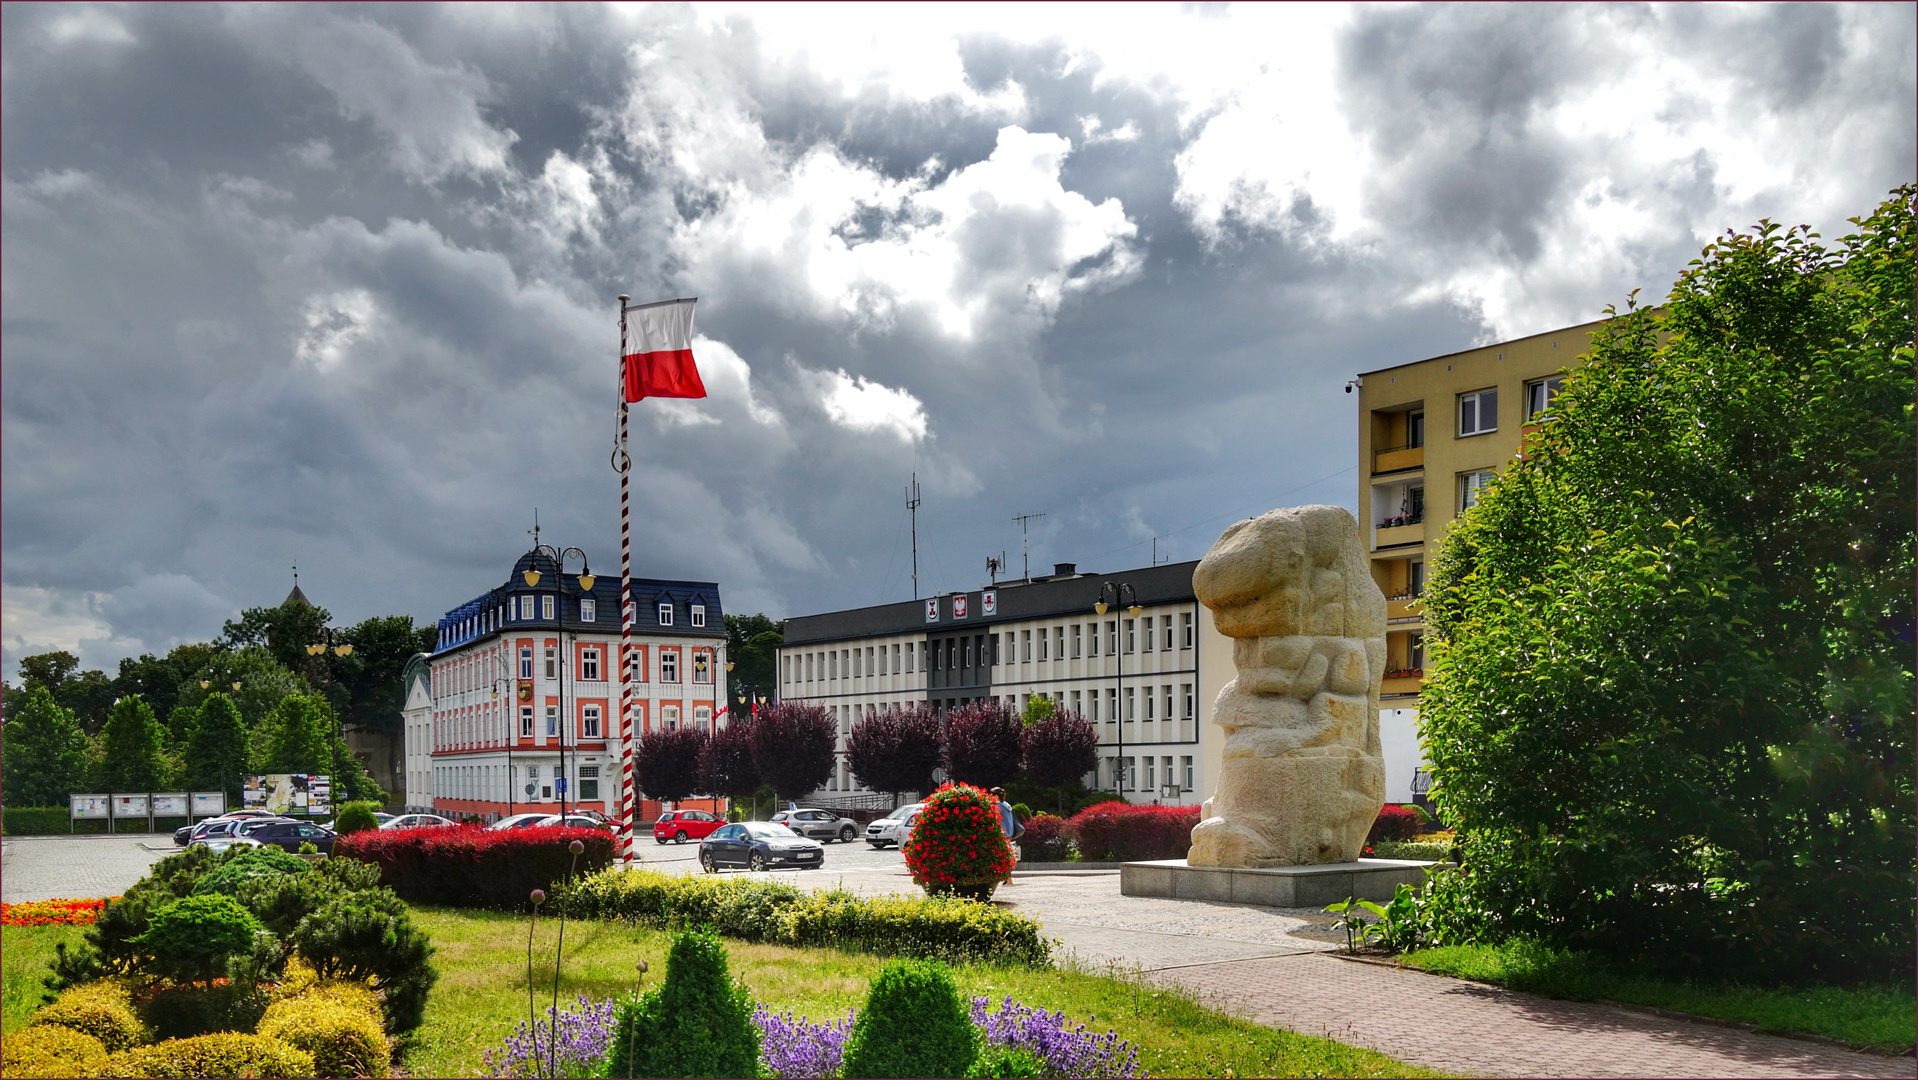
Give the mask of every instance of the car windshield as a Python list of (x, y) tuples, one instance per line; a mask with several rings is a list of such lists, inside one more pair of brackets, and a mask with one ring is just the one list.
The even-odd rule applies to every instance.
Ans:
[(769, 822), (746, 823), (743, 827), (751, 836), (770, 838), (796, 838), (797, 834), (783, 825)]
[(897, 820), (906, 818), (919, 809), (918, 805), (909, 805), (896, 809), (888, 814), (886, 818)]

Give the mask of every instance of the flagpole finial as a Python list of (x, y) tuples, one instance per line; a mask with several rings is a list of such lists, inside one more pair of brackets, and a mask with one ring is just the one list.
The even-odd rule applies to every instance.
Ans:
[(626, 294), (622, 294), (617, 297), (623, 306), (629, 301), (630, 297)]

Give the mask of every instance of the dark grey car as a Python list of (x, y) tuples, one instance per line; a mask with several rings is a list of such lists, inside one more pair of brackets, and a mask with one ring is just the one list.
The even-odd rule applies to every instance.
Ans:
[(798, 835), (783, 825), (767, 822), (746, 822), (725, 825), (701, 841), (699, 855), (701, 867), (710, 873), (724, 867), (745, 867), (758, 872), (778, 868), (812, 869), (823, 865), (824, 848), (821, 844)]
[(851, 842), (860, 835), (859, 824), (850, 819), (842, 818), (829, 811), (817, 809), (797, 809), (778, 812), (769, 819), (774, 823), (784, 825), (799, 835), (827, 842), (834, 841)]

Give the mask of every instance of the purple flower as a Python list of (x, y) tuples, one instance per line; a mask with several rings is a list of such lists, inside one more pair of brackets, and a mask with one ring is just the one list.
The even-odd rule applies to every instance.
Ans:
[(780, 1078), (832, 1077), (840, 1070), (845, 1042), (853, 1026), (854, 1011), (849, 1009), (845, 1020), (835, 1023), (815, 1024), (803, 1017), (795, 1018), (790, 1010), (784, 1013), (772, 1013), (763, 1003), (755, 1006), (753, 1020), (760, 1033), (761, 1056), (767, 1076)]
[(981, 1029), (987, 1044), (1028, 1050), (1044, 1065), (1047, 1077), (1132, 1078), (1138, 1075), (1138, 1050), (1111, 1030), (1102, 1036), (1088, 1033), (1083, 1022), (1068, 1030), (1066, 1014), (1020, 1005), (1008, 994), (996, 1013), (988, 1012), (988, 998), (972, 998), (970, 1013), (973, 1024)]
[(549, 1006), (546, 1017), (535, 1026), (522, 1021), (500, 1049), (487, 1051), (484, 1058), (491, 1077), (545, 1077), (549, 1052), (554, 1050), (554, 1077), (594, 1077), (611, 1046), (615, 1025), (616, 1000), (594, 1003), (581, 994), (576, 1006), (557, 1012)]

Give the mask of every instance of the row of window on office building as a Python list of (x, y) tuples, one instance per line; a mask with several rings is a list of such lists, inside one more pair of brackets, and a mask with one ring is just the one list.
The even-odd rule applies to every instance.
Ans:
[[(516, 765), (479, 764), (475, 765), (445, 765), (436, 767), (434, 791), (438, 798), (504, 802), (511, 801), (552, 801), (558, 798), (561, 778), (565, 776), (564, 765)], [(600, 765), (578, 765), (577, 784), (571, 800), (579, 802), (598, 802), (601, 798)], [(535, 794), (528, 795), (524, 787), (511, 791), (512, 785), (522, 783), (533, 785)]]
[[(1173, 685), (1132, 687), (1118, 688), (1104, 688), (1102, 710), (1100, 689), (1062, 691), (1051, 694), (1012, 694), (962, 700), (991, 700), (1023, 714), (1033, 697), (1051, 697), (1056, 707), (1079, 714), (1095, 725), (1103, 722), (1109, 729), (1118, 722), (1122, 700), (1124, 721), (1192, 720), (1195, 714), (1195, 699), (1192, 682)], [(883, 706), (868, 703), (843, 706), (828, 706), (830, 712), (838, 720), (840, 733), (847, 736), (855, 719), (875, 715)], [(951, 708), (963, 702), (956, 698), (943, 704)], [(1175, 704), (1179, 710), (1175, 717)]]
[[(528, 621), (552, 621), (556, 619), (558, 599), (554, 594), (522, 594), (513, 602), (501, 606), (492, 612), (469, 617), (458, 624), (458, 636), (464, 638), (496, 629), (509, 622)], [(577, 616), (580, 622), (597, 622), (597, 601), (593, 596), (581, 596), (577, 598)], [(670, 601), (659, 601), (656, 606), (658, 626), (671, 627), (676, 625), (676, 605)], [(688, 623), (692, 628), (704, 628), (707, 624), (706, 604), (689, 604)]]
[[(915, 672), (915, 667), (928, 671), (975, 666), (973, 639), (948, 639), (944, 642), (926, 641), (809, 652), (786, 656), (785, 682), (795, 683)], [(1023, 663), (1100, 656), (1102, 635), (1099, 622), (1056, 625), (1031, 629), (984, 635), (982, 648), (991, 650), (984, 658), (992, 667), (1009, 662)], [(1152, 617), (1105, 621), (1103, 637), (1105, 655), (1118, 654), (1123, 631), (1125, 653), (1167, 651), (1193, 648), (1195, 631), (1192, 612), (1180, 614), (1181, 636), (1175, 639), (1174, 615), (1161, 615), (1156, 624)], [(1017, 649), (1017, 661), (1001, 660), (1006, 651)]]

